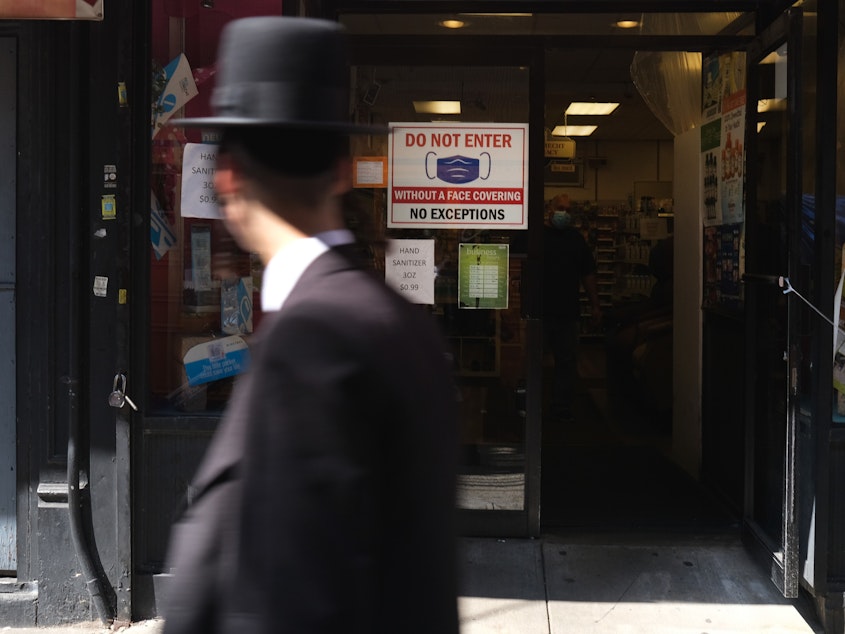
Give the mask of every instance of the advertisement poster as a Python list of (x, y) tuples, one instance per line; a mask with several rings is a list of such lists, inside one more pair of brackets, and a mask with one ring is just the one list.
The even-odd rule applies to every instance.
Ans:
[(253, 281), (251, 277), (225, 279), (221, 281), (221, 329), (224, 333), (232, 335), (241, 334), (249, 334), (253, 332)]
[(721, 205), (719, 197), (719, 173), (721, 161), (718, 157), (721, 139), (721, 118), (718, 118), (701, 126), (701, 150), (703, 158), (700, 163), (703, 198), (702, 204), (704, 210), (703, 223), (706, 227), (721, 224)]
[(385, 282), (397, 291), (409, 302), (421, 304), (434, 304), (434, 289), (435, 273), (434, 256), (435, 240), (388, 240), (385, 251)]
[(720, 306), (739, 309), (742, 301), (742, 264), (744, 260), (743, 245), (743, 224), (734, 224), (706, 227), (704, 233), (704, 294), (703, 303), (704, 307)]
[(721, 111), (721, 102), (722, 88), (721, 77), (719, 69), (719, 57), (714, 55), (705, 58), (702, 62), (702, 97), (703, 121), (711, 120), (719, 115)]
[(459, 276), (458, 283), (459, 309), (508, 309), (509, 244), (476, 244), (460, 243), (459, 248)]
[(528, 124), (486, 123), (482, 124), (414, 123), (390, 123), (393, 130), (389, 144), (388, 214), (387, 226), (393, 228), (506, 229), (526, 229), (528, 214)]
[(183, 358), (183, 362), (189, 385), (194, 386), (238, 375), (246, 371), (250, 362), (249, 350), (244, 339), (239, 336), (230, 336), (211, 340), (192, 347), (186, 353)]
[(182, 217), (213, 219), (222, 219), (213, 182), (216, 162), (217, 145), (200, 143), (187, 143), (184, 147), (183, 155), (181, 201), (180, 212)]
[(702, 63), (702, 110), (700, 175), (702, 188), (701, 216), (704, 227), (704, 257), (703, 306), (741, 310), (743, 298), (741, 279), (744, 267), (744, 220), (746, 83), (745, 78), (745, 54), (740, 51), (705, 57)]
[(720, 150), (719, 155), (721, 159), (719, 199), (721, 203), (721, 222), (728, 224), (742, 222), (744, 218), (744, 180), (743, 176), (745, 159), (744, 147), (746, 94), (744, 89), (731, 94), (723, 100)]
[(746, 89), (745, 84), (744, 54), (737, 52), (705, 58), (703, 65), (701, 148), (700, 174), (702, 186), (702, 219), (705, 226), (739, 223), (744, 221), (744, 190)]

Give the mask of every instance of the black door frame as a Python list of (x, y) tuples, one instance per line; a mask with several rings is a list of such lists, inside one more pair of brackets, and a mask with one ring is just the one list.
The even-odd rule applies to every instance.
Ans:
[[(818, 613), (831, 631), (845, 631), (845, 524), (841, 491), (841, 484), (845, 468), (845, 424), (833, 424), (833, 403), (835, 391), (831, 380), (818, 380), (813, 382), (811, 417), (815, 436), (813, 445), (805, 449), (815, 458), (810, 475), (813, 489), (802, 493), (813, 500), (814, 531), (807, 536), (813, 547), (808, 546), (808, 560), (813, 562), (812, 576), (803, 575), (815, 592)], [(813, 132), (815, 145), (815, 177), (814, 192), (816, 203), (815, 234), (826, 238), (814, 242), (814, 284), (822, 298), (831, 296), (838, 282), (834, 268), (838, 246), (835, 238), (837, 221), (836, 202), (841, 193), (836, 172), (843, 168), (838, 162), (837, 134), (831, 134), (840, 124), (839, 110), (843, 107), (838, 82), (842, 72), (838, 58), (834, 53), (841, 46), (839, 2), (820, 3), (816, 24), (814, 51), (807, 50), (807, 55), (815, 54), (817, 99), (814, 113), (816, 122)], [(830, 353), (833, 343), (833, 329), (825, 328), (818, 337), (813, 363), (818, 377), (831, 377), (834, 369)]]
[[(538, 296), (533, 290), (539, 287), (539, 280), (534, 279), (539, 271), (536, 245), (541, 245), (542, 207), (533, 205), (529, 207), (528, 258), (524, 280), (527, 301), (523, 308), (523, 317), (526, 321), (526, 384), (527, 390), (525, 448), (526, 461), (524, 505), (522, 511), (495, 511), (459, 510), (461, 534), (497, 536), (537, 536), (540, 530), (539, 510), (540, 478), (540, 439), (541, 377), (539, 371), (541, 360), (541, 330), (539, 320), (534, 317), (538, 314)], [(409, 38), (351, 36), (351, 65), (384, 65), (384, 60), (390, 60), (390, 65), (452, 66), (458, 58), (466, 66), (523, 66), (529, 68), (529, 147), (542, 147), (544, 126), (535, 124), (543, 118), (542, 96), (544, 76), (543, 50), (536, 46), (523, 45), (512, 47), (490, 38), (437, 37)], [(529, 159), (529, 200), (543, 200), (542, 156), (533, 153)]]
[[(743, 540), (771, 571), (771, 579), (785, 597), (796, 598), (799, 590), (798, 545), (796, 506), (798, 419), (798, 351), (795, 340), (795, 329), (801, 316), (801, 308), (797, 299), (790, 299), (787, 311), (785, 371), (786, 414), (784, 444), (784, 473), (781, 502), (782, 515), (780, 543), (776, 543), (753, 517), (759, 486), (755, 464), (760, 448), (755, 441), (755, 431), (759, 425), (778, 425), (775, 421), (758, 421), (754, 387), (760, 368), (756, 365), (755, 341), (759, 332), (760, 316), (755, 299), (761, 293), (781, 293), (779, 289), (761, 288), (756, 285), (749, 292), (746, 304), (745, 327), (746, 332), (745, 477)], [(787, 44), (787, 102), (788, 114), (785, 206), (789, 252), (788, 271), (770, 272), (775, 275), (786, 275), (794, 280), (798, 273), (797, 256), (800, 246), (802, 151), (799, 120), (802, 111), (800, 89), (802, 15), (799, 10), (781, 15), (758, 37), (747, 50), (747, 92), (746, 143), (747, 155), (746, 212), (746, 235), (749, 267), (754, 267), (757, 236), (753, 213), (758, 205), (756, 186), (759, 165), (753, 159), (757, 153), (756, 106), (759, 98), (757, 66), (762, 58), (782, 44)]]

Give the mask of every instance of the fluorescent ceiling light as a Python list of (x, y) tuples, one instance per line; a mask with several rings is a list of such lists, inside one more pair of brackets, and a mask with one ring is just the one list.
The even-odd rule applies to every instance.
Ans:
[(492, 17), (533, 17), (533, 13), (525, 13), (507, 12), (495, 13), (489, 12), (485, 13), (477, 12), (463, 12), (459, 15), (473, 16)]
[(461, 105), (460, 101), (413, 101), (415, 112), (419, 114), (461, 114)]
[(636, 20), (630, 19), (620, 19), (613, 24), (617, 27), (624, 29), (629, 29), (634, 28), (640, 26), (640, 22)]
[(450, 29), (458, 29), (462, 28), (468, 24), (462, 20), (454, 19), (445, 19), (437, 23), (442, 27)]
[(554, 128), (552, 132), (552, 136), (581, 136), (579, 137), (589, 136), (599, 127), (595, 125), (559, 125)]
[(609, 115), (621, 104), (612, 102), (573, 102), (566, 108), (565, 115)]

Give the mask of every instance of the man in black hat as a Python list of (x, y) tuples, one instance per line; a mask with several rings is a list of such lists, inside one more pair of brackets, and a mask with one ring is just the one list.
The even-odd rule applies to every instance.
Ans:
[(265, 266), (261, 300), (265, 315), (254, 338), (252, 367), (237, 386), (225, 415), (191, 487), (193, 501), (172, 535), (170, 561), (174, 575), (164, 613), (166, 634), (230, 632), (236, 633), (409, 632), (446, 634), (458, 632), (455, 569), (454, 485), (457, 441), (454, 391), (442, 343), (427, 315), (405, 301), (344, 254), (344, 245), (353, 240), (343, 224), (342, 196), (350, 187), (347, 135), (363, 130), (344, 121), (347, 104), (342, 30), (335, 23), (309, 19), (264, 17), (235, 21), (224, 30), (214, 118), (182, 120), (176, 124), (221, 128), (223, 132), (214, 179), (226, 226), (242, 248), (257, 253)]

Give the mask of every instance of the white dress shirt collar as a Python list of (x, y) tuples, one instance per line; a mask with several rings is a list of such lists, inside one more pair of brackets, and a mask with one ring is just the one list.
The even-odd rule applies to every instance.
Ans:
[(296, 240), (277, 252), (264, 269), (262, 280), (261, 297), (261, 305), (264, 312), (279, 311), (292, 290), (308, 266), (321, 255), (332, 247), (354, 242), (354, 237), (348, 229), (339, 229), (321, 233), (315, 236)]
[(262, 279), (261, 298), (261, 305), (264, 312), (278, 311), (305, 270), (315, 259), (330, 248), (315, 236), (294, 241), (275, 254), (265, 268)]

